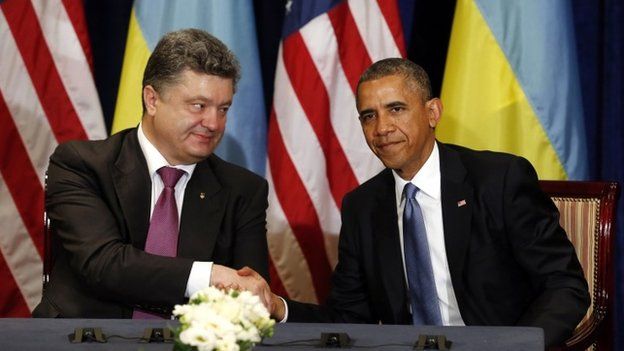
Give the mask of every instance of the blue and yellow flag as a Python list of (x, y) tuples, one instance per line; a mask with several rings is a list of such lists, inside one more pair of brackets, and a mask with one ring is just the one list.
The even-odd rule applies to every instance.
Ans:
[(253, 3), (248, 1), (190, 0), (178, 1), (156, 0), (136, 0), (132, 10), (119, 90), (112, 129), (113, 133), (129, 127), (134, 127), (139, 123), (142, 113), (142, 78), (144, 69), (150, 54), (162, 36), (171, 31), (191, 27), (205, 30), (223, 41), (237, 56), (242, 68), (242, 76), (231, 108), (228, 113), (228, 120), (225, 135), (216, 151), (219, 156), (263, 175), (266, 161), (266, 118), (253, 9)]
[(534, 165), (541, 179), (586, 179), (588, 175), (586, 140), (570, 3), (565, 0), (526, 0), (520, 1), (458, 0), (452, 30), (441, 96), (445, 108), (442, 120), (436, 133), (441, 141), (459, 144), (478, 149), (487, 149), (508, 152), (525, 157)]

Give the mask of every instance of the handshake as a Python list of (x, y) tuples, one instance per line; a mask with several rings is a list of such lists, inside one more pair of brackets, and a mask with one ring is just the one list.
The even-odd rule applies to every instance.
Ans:
[(237, 270), (225, 266), (214, 264), (212, 270), (210, 285), (222, 289), (230, 289), (247, 290), (258, 296), (271, 315), (271, 317), (279, 322), (284, 319), (286, 309), (285, 302), (277, 295), (271, 292), (269, 285), (263, 277), (251, 268), (247, 267)]

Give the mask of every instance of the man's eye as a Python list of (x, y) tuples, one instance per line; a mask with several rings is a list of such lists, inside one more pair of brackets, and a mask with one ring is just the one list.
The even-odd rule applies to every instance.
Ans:
[(195, 104), (191, 104), (191, 109), (195, 110), (196, 111), (201, 111), (205, 106), (204, 104), (200, 103), (193, 103)]
[(390, 107), (390, 111), (394, 113), (396, 113), (400, 112), (404, 110), (404, 107), (400, 106), (396, 106), (391, 108)]
[(359, 116), (360, 121), (362, 122), (366, 122), (372, 120), (374, 116), (374, 114), (370, 113), (368, 114), (364, 114)]
[(227, 114), (227, 113), (229, 110), (229, 106), (227, 107), (221, 107), (219, 110), (220, 113), (223, 114)]

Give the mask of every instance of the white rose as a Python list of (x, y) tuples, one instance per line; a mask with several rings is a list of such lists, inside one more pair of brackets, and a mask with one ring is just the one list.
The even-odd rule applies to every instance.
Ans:
[(250, 329), (245, 329), (241, 328), (236, 334), (236, 338), (239, 340), (244, 341), (258, 342), (261, 340), (257, 329), (255, 327)]
[(219, 304), (215, 305), (215, 308), (218, 314), (231, 321), (236, 322), (240, 320), (243, 315), (243, 310), (241, 305), (236, 302), (236, 300), (232, 300), (228, 301), (225, 301)]
[(201, 350), (211, 350), (215, 347), (217, 340), (215, 335), (212, 330), (192, 325), (180, 333), (179, 337), (181, 342), (188, 345), (194, 346)]
[(231, 334), (225, 335), (224, 337), (216, 341), (216, 350), (223, 351), (239, 351), (239, 346), (236, 339), (235, 335), (233, 333)]

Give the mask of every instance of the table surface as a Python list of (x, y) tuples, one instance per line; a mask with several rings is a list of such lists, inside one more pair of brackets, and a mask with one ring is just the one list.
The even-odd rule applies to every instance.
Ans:
[[(422, 326), (344, 324), (287, 323), (276, 325), (275, 335), (254, 348), (254, 350), (319, 350), (320, 334), (346, 332), (352, 340), (351, 350), (411, 350), (420, 334), (433, 335), (445, 335), (448, 340), (452, 341), (450, 351), (493, 350), (544, 351), (543, 332), (540, 328), (518, 327), (444, 327)], [(7, 318), (0, 320), (0, 350), (172, 350), (172, 344), (140, 343), (138, 339), (143, 335), (145, 328), (177, 327), (178, 321), (159, 321), (116, 319), (53, 319)], [(74, 328), (99, 327), (107, 338), (107, 343), (91, 343), (73, 344), (69, 342), (68, 335), (73, 333)], [(118, 336), (129, 337), (134, 339), (123, 339)]]

